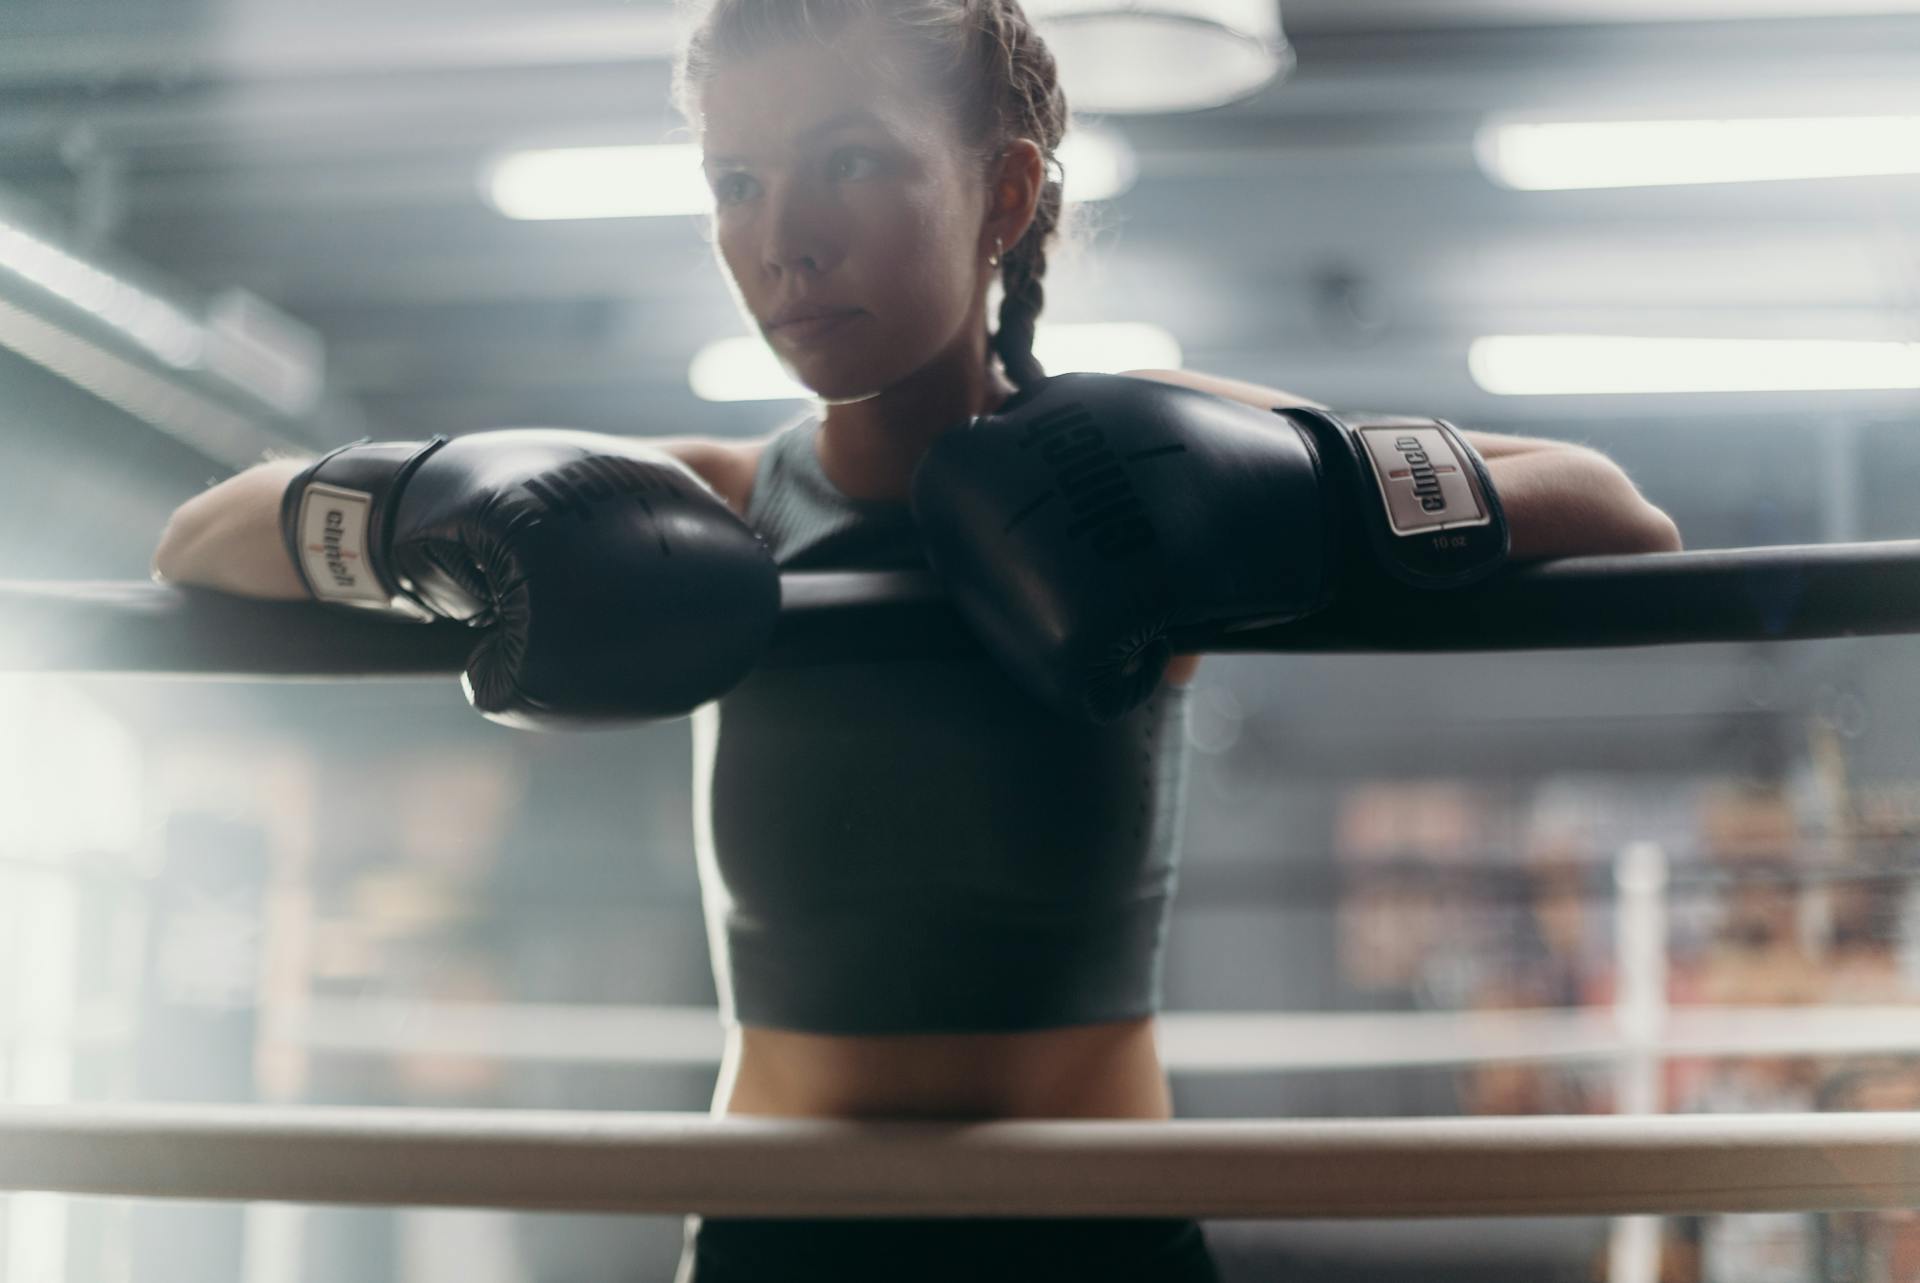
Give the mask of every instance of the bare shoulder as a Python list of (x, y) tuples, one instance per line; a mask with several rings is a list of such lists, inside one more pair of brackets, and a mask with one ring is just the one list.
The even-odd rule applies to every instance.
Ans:
[(1325, 409), (1330, 408), (1302, 395), (1249, 382), (1225, 378), (1196, 371), (1160, 369), (1137, 369), (1124, 372), (1129, 377), (1142, 378), (1195, 389), (1226, 398), (1241, 401), (1263, 409), (1291, 406)]
[(680, 460), (714, 488), (736, 513), (745, 516), (759, 459), (770, 437), (743, 440), (688, 436), (682, 437), (650, 438), (648, 443)]

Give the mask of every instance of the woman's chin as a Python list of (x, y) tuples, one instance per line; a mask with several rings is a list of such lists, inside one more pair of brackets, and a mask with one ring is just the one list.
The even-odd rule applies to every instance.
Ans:
[(815, 396), (823, 405), (832, 406), (852, 404), (872, 399), (880, 395), (881, 389), (876, 387), (860, 391), (842, 391), (831, 393), (816, 391)]
[(789, 373), (813, 394), (815, 398), (829, 405), (844, 404), (866, 400), (878, 395), (885, 384), (871, 369), (858, 369), (851, 366), (836, 368), (824, 361), (810, 368), (792, 368)]

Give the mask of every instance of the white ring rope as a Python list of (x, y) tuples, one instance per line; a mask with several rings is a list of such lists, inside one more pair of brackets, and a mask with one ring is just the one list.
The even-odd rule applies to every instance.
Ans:
[(1900, 1208), (1920, 1205), (1920, 1113), (1317, 1121), (1242, 1120), (1170, 1122), (1099, 1120), (905, 1122), (589, 1112), (93, 1105), (0, 1108), (0, 1188), (116, 1196), (745, 1216), (1188, 1216), (1214, 1218), (1340, 1218), (1664, 1214)]

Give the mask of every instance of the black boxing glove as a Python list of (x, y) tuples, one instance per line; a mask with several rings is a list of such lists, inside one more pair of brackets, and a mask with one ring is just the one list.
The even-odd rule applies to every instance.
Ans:
[(1332, 505), (1329, 514), (1344, 561), (1334, 591), (1357, 591), (1378, 573), (1416, 589), (1460, 588), (1483, 580), (1505, 564), (1510, 548), (1509, 529), (1486, 463), (1451, 423), (1433, 418), (1286, 407), (1274, 410), (1309, 437), (1336, 492), (1351, 495), (1354, 501)]
[(282, 500), (282, 529), (295, 564), (316, 600), (416, 621), (455, 620), (485, 631), (462, 678), (472, 706), (496, 722), (533, 730), (679, 716), (729, 689), (745, 676), (769, 643), (780, 605), (779, 571), (759, 537), (685, 464), (643, 441), (558, 429), (512, 429), (420, 443), (354, 443), (317, 460), (290, 483)]
[(1383, 577), (1424, 588), (1457, 587), (1482, 579), (1504, 562), (1508, 542), (1505, 521), (1483, 462), (1452, 427), (1440, 421), (1262, 409), (1193, 389), (1127, 376), (1072, 374), (1045, 380), (937, 439), (915, 473), (912, 504), (930, 563), (975, 631), (1025, 687), (1067, 714), (1098, 723), (1113, 721), (1144, 701), (1160, 683), (1175, 639), (1197, 650), (1224, 631), (1289, 622), (1324, 608), (1338, 596), (1377, 589)]

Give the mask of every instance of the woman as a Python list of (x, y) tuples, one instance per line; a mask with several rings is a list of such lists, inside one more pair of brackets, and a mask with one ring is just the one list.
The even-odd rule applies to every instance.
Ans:
[[(700, 862), (727, 1039), (714, 1112), (827, 1118), (1170, 1118), (1172, 1105), (1152, 1023), (1184, 792), (1184, 690), (1199, 660), (1178, 659), (1159, 695), (1111, 728), (1070, 727), (1017, 692), (990, 663), (904, 663), (759, 673), (695, 718)], [(824, 411), (759, 441), (670, 438), (655, 442), (695, 469), (791, 568), (923, 565), (906, 499), (917, 463), (938, 434), (1045, 376), (1030, 351), (1062, 202), (1054, 156), (1068, 118), (1052, 59), (1015, 0), (712, 0), (700, 8), (676, 69), (676, 98), (700, 138), (714, 195), (713, 242), (739, 305)], [(794, 1222), (690, 1219), (679, 1283), (775, 1278), (1217, 1278), (1197, 1221)], [(1675, 527), (1603, 456), (1556, 442), (1468, 433), (1490, 468), (1508, 514), (1515, 558), (1677, 549)], [(281, 492), (302, 464), (285, 460), (254, 468), (182, 506), (155, 556), (160, 576), (261, 596), (302, 596), (275, 527)], [(1195, 374), (1135, 372), (1263, 406), (1312, 404), (1284, 392)], [(988, 291), (997, 280), (1005, 293), (990, 331)]]

